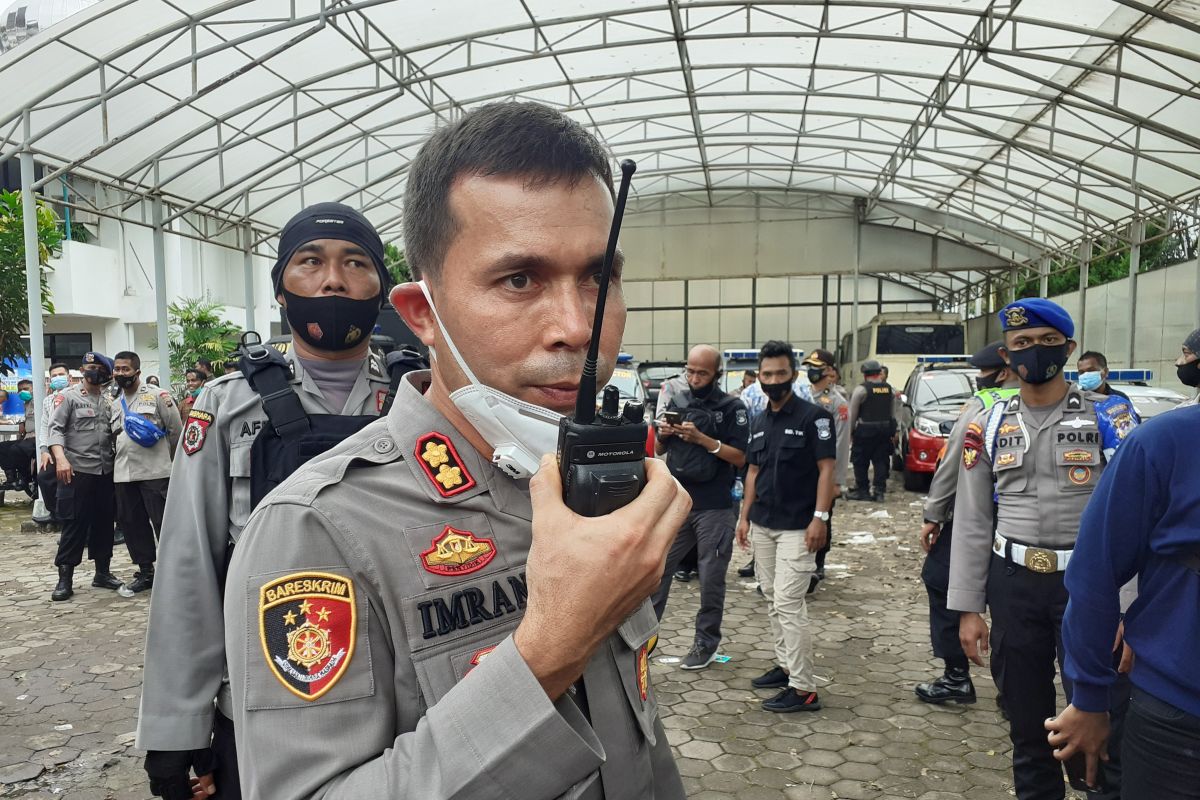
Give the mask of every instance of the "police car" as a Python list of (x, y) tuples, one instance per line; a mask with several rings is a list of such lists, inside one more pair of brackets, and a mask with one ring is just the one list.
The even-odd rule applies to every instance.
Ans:
[(937, 465), (939, 455), (964, 403), (970, 399), (976, 390), (974, 380), (979, 370), (971, 366), (967, 355), (954, 356), (920, 356), (901, 393), (897, 419), (900, 440), (899, 453), (905, 488), (911, 491), (926, 491)]

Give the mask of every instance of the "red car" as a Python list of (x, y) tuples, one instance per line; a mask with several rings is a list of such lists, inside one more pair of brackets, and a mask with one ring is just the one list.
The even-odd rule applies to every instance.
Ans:
[(946, 360), (919, 364), (910, 376), (901, 397), (902, 401), (898, 414), (900, 454), (902, 462), (905, 488), (912, 491), (927, 490), (942, 449), (963, 405), (971, 399), (975, 390), (974, 377), (978, 371), (962, 360), (946, 358)]

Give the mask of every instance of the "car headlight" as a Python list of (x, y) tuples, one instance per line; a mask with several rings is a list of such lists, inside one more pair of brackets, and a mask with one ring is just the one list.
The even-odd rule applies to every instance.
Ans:
[(941, 437), (941, 433), (939, 423), (930, 419), (922, 417), (917, 417), (915, 421), (916, 430), (923, 435), (934, 437)]

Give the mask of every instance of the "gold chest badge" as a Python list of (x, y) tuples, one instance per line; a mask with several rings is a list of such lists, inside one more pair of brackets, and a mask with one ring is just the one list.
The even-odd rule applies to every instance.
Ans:
[(447, 525), (441, 534), (431, 541), (431, 547), (421, 553), (422, 564), (426, 571), (436, 574), (448, 576), (460, 576), (475, 572), (483, 568), (495, 558), (497, 552), (493, 540), (475, 536), (472, 532), (456, 529)]

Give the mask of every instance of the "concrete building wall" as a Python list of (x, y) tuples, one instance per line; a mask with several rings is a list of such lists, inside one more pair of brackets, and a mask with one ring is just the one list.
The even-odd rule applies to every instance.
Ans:
[[(1130, 335), (1130, 278), (1090, 288), (1086, 292), (1086, 312), (1080, 329), (1080, 293), (1076, 291), (1051, 298), (1065, 307), (1076, 322), (1080, 353), (1086, 350), (1096, 350), (1106, 354), (1111, 368), (1151, 369), (1154, 373), (1154, 383), (1167, 388), (1179, 388), (1174, 365), (1184, 337), (1200, 324), (1196, 316), (1197, 267), (1195, 262), (1185, 262), (1159, 270), (1138, 274), (1136, 282), (1132, 339)], [(992, 314), (968, 320), (968, 344), (974, 350), (1001, 336), (998, 319)]]

